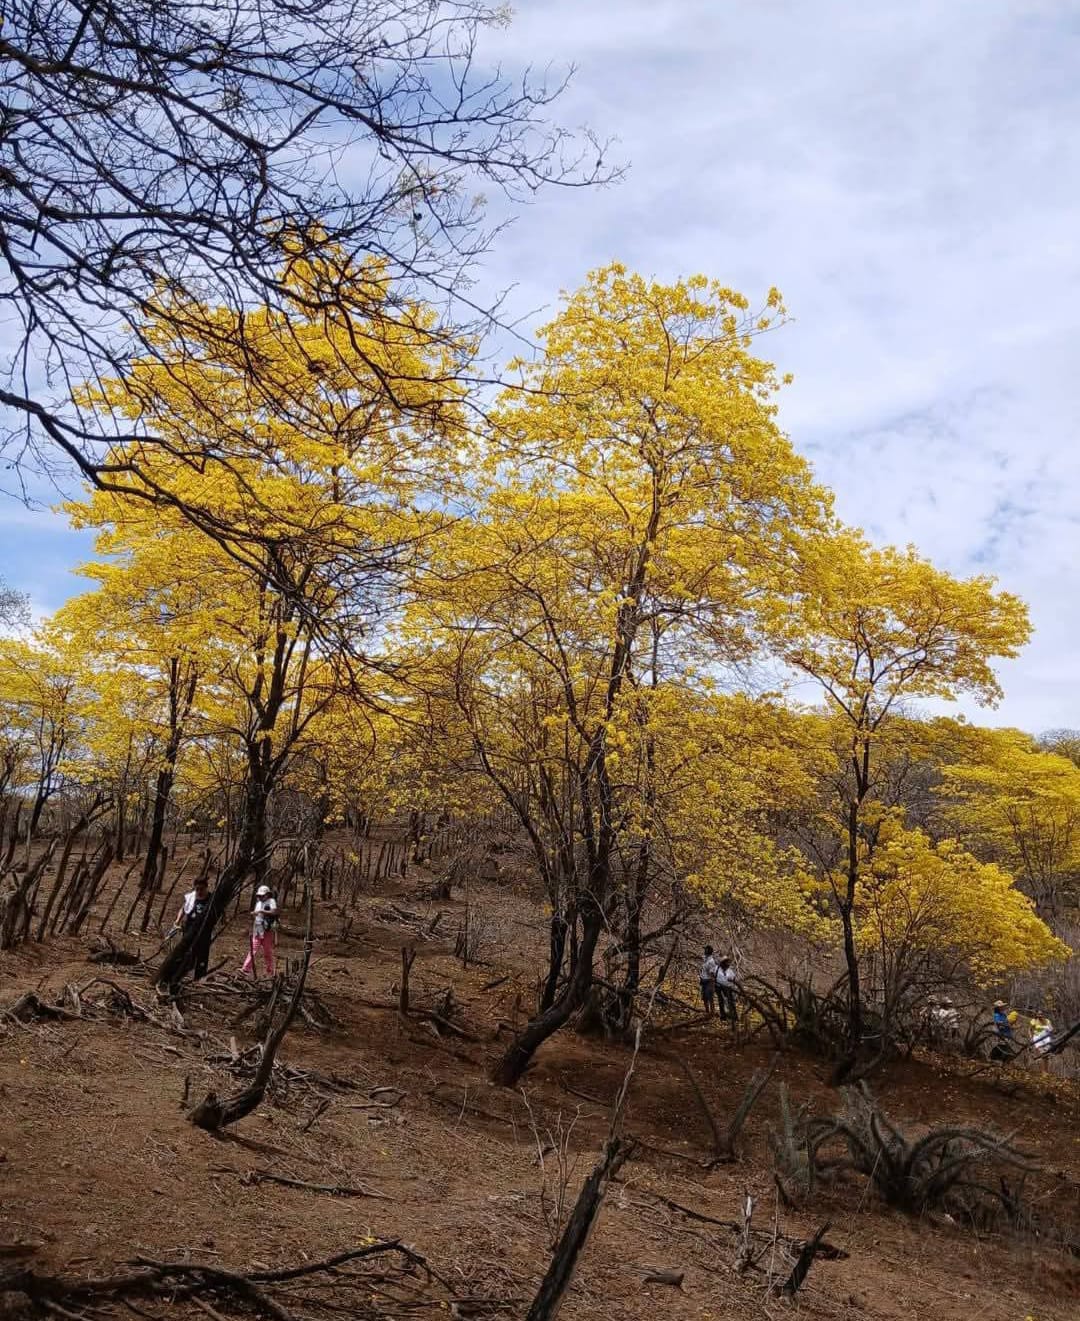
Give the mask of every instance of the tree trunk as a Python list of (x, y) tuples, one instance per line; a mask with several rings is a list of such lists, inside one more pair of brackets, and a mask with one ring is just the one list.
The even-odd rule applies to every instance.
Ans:
[(158, 856), (163, 842), (167, 810), (173, 784), (173, 767), (170, 762), (158, 772), (156, 784), (150, 833), (142, 874), (141, 889), (152, 889), (156, 881)]
[(269, 767), (270, 745), (267, 739), (259, 744), (252, 765), (250, 789), (245, 801), (245, 819), (242, 831), (242, 841), (249, 828), (251, 833), (251, 854), (249, 866), (253, 871), (256, 887), (263, 885), (268, 881), (269, 859), (267, 821), (271, 783), (271, 776)]
[[(261, 1060), (252, 1084), (233, 1096), (223, 1099), (210, 1092), (189, 1114), (190, 1123), (212, 1132), (216, 1132), (251, 1113), (262, 1101), (270, 1081), (277, 1052), (299, 1009), (309, 968), (312, 948), (312, 897), (309, 887), (305, 892), (306, 923), (303, 958), (294, 989), (281, 1023), (276, 1028), (271, 1024), (263, 1045)], [(271, 1006), (271, 1018), (273, 1011), (273, 1000)]]
[(844, 942), (844, 952), (848, 975), (848, 1010), (849, 1048), (850, 1052), (857, 1052), (862, 1042), (863, 1031), (859, 961), (854, 935), (853, 912), (859, 877), (858, 842), (858, 805), (852, 804), (849, 809), (848, 832), (848, 874), (845, 901), (840, 905)]
[(32, 812), (28, 826), (26, 838), (28, 845), (36, 833), (42, 812), (50, 794), (50, 792), (45, 783), (40, 783), (36, 793)]
[(582, 916), (582, 933), (573, 974), (563, 992), (551, 1007), (535, 1016), (511, 1044), (492, 1071), (492, 1081), (498, 1085), (515, 1086), (526, 1070), (536, 1050), (568, 1021), (575, 1011), (584, 1003), (592, 984), (593, 958), (602, 928), (602, 915), (598, 906), (591, 901)]
[(619, 1033), (628, 1031), (632, 1020), (634, 1006), (641, 980), (641, 921), (646, 891), (646, 880), (649, 858), (648, 846), (643, 844), (640, 870), (626, 899), (626, 924), (622, 940), (627, 959), (627, 967), (622, 987), (608, 1005), (606, 1026), (609, 1030)]
[(19, 828), (23, 804), (20, 798), (16, 803), (15, 812), (12, 822), (7, 849), (0, 861), (0, 873), (6, 871), (11, 865), (17, 846), (19, 834)]
[[(230, 903), (237, 894), (256, 862), (259, 848), (265, 850), (266, 832), (266, 813), (269, 788), (262, 773), (262, 760), (255, 754), (249, 764), (249, 779), (246, 787), (244, 820), (235, 852), (212, 893), (206, 920), (214, 931), (226, 915)], [(158, 984), (175, 987), (194, 963), (194, 948), (200, 933), (192, 932), (182, 936), (163, 961), (158, 976)]]
[(119, 863), (124, 862), (126, 839), (126, 817), (125, 790), (123, 784), (117, 797), (115, 834), (114, 839), (114, 858)]
[(550, 926), (549, 969), (539, 1006), (539, 1012), (543, 1013), (551, 1009), (555, 1002), (559, 978), (562, 971), (565, 955), (568, 926), (566, 918), (559, 912), (552, 915)]
[(62, 889), (72, 850), (77, 838), (91, 823), (96, 813), (108, 800), (100, 797), (88, 811), (83, 814), (71, 827), (65, 839), (54, 884), (39, 925), (36, 936), (38, 943), (44, 939), (47, 926), (54, 904)]

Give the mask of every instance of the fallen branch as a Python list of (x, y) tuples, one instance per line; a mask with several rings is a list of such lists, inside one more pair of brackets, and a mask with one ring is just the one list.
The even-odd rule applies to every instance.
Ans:
[(686, 1271), (666, 1268), (645, 1268), (642, 1284), (662, 1284), (682, 1290)]
[(293, 1321), (292, 1314), (249, 1277), (204, 1264), (191, 1265), (151, 1262), (139, 1259), (144, 1268), (131, 1273), (84, 1280), (42, 1275), (30, 1270), (16, 1272), (0, 1279), (0, 1293), (21, 1293), (44, 1309), (68, 1317), (74, 1315), (69, 1308), (101, 1300), (137, 1297), (160, 1297), (171, 1299), (194, 1296), (201, 1292), (215, 1292), (236, 1295), (275, 1321)]
[(243, 1181), (249, 1184), (257, 1184), (268, 1182), (295, 1189), (309, 1191), (321, 1194), (350, 1198), (368, 1198), (382, 1200), (393, 1200), (386, 1195), (360, 1185), (328, 1185), (294, 1179), (263, 1170), (253, 1170), (243, 1176)]
[(88, 956), (87, 962), (94, 965), (135, 966), (142, 962), (141, 956), (114, 946), (110, 941), (106, 947), (97, 950)]
[(559, 1080), (560, 1084), (565, 1091), (572, 1095), (597, 1105), (604, 1109), (609, 1108), (611, 1102), (581, 1089), (576, 1088), (566, 1081), (565, 1075), (559, 1074)]
[(824, 1236), (830, 1226), (827, 1221), (817, 1232), (813, 1238), (804, 1244), (789, 1276), (783, 1284), (776, 1287), (775, 1291), (783, 1297), (793, 1298), (804, 1282), (816, 1257), (820, 1254)]
[[(475, 1044), (481, 1039), (455, 1024), (433, 1010), (410, 1008), (408, 1010), (408, 1018), (413, 1021), (430, 1022), (462, 1040)], [(386, 1004), (357, 996), (353, 1002), (378, 1011), (401, 1013), (400, 1004)]]
[[(686, 1206), (661, 1194), (650, 1191), (650, 1195), (657, 1201), (692, 1220), (724, 1228), (740, 1236), (746, 1232), (746, 1223), (733, 1220), (719, 1219), (705, 1213)], [(821, 1238), (817, 1244), (816, 1255), (829, 1260), (845, 1260), (850, 1255), (844, 1250)], [(800, 1253), (807, 1245), (808, 1240), (796, 1239), (782, 1240), (795, 1252)], [(772, 1231), (751, 1230), (755, 1236), (772, 1239)]]
[[(422, 1255), (395, 1239), (375, 1241), (324, 1259), (282, 1269), (241, 1272), (201, 1262), (167, 1262), (140, 1256), (128, 1265), (132, 1268), (96, 1278), (54, 1276), (23, 1267), (0, 1272), (0, 1309), (7, 1315), (25, 1314), (28, 1299), (32, 1314), (47, 1313), (79, 1321), (105, 1304), (121, 1302), (139, 1315), (144, 1315), (133, 1300), (150, 1299), (165, 1304), (190, 1303), (213, 1318), (221, 1318), (221, 1300), (231, 1300), (230, 1314), (253, 1314), (276, 1321), (298, 1321), (298, 1317), (338, 1312), (367, 1317), (372, 1279), (387, 1280), (386, 1265), (379, 1261), (377, 1277), (338, 1268), (388, 1256), (398, 1257), (398, 1270), (415, 1295), (418, 1270), (426, 1287), (438, 1286), (438, 1295), (432, 1290), (424, 1305), (446, 1309), (460, 1301), (467, 1307), (475, 1300), (459, 1296), (450, 1282), (435, 1271)], [(277, 1287), (305, 1280), (310, 1307), (295, 1315), (280, 1297), (292, 1302), (301, 1300), (292, 1290)], [(352, 1300), (341, 1291), (356, 1290)]]
[(80, 1019), (80, 1014), (71, 1012), (59, 1006), (46, 1004), (33, 992), (26, 992), (2, 1011), (2, 1016), (20, 1022), (26, 1022), (34, 1020), (73, 1021)]

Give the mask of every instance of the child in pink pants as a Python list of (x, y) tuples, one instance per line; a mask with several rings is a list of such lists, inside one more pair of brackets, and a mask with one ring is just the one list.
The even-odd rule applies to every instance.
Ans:
[(250, 972), (256, 977), (255, 962), (259, 950), (262, 950), (267, 976), (274, 976), (274, 928), (277, 918), (277, 903), (268, 886), (262, 885), (257, 889), (250, 949), (242, 969), (244, 973)]

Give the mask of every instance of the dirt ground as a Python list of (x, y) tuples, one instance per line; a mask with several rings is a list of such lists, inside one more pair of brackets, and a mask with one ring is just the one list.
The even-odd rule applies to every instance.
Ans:
[[(269, 1270), (324, 1257), (374, 1238), (398, 1239), (421, 1253), (443, 1282), (436, 1291), (371, 1275), (366, 1316), (468, 1315), (523, 1316), (550, 1256), (560, 1191), (571, 1204), (607, 1133), (609, 1109), (630, 1059), (629, 1047), (563, 1033), (542, 1049), (519, 1092), (494, 1088), (486, 1081), (488, 1066), (535, 999), (535, 974), (528, 971), (543, 919), (526, 898), (491, 882), (484, 897), (490, 962), (464, 969), (452, 950), (462, 904), (420, 900), (413, 877), (363, 897), (354, 913), (320, 905), (309, 989), (336, 1021), (328, 1029), (297, 1021), (279, 1053), (282, 1074), (268, 1102), (220, 1139), (189, 1124), (183, 1103), (242, 1086), (229, 1058), (257, 1040), (255, 1015), (235, 1023), (246, 1002), (231, 979), (244, 953), (245, 926), (236, 921), (214, 946), (227, 967), (182, 999), (182, 1028), (156, 1000), (147, 970), (90, 966), (87, 946), (68, 939), (6, 955), (0, 963), (0, 1005), (31, 989), (48, 1002), (75, 985), (84, 1005), (103, 1004), (120, 988), (157, 1023), (122, 1012), (55, 1022), (0, 1022), (0, 1273), (17, 1263), (74, 1277), (105, 1275), (140, 1256), (171, 1262), (205, 1262), (234, 1271)], [(821, 1114), (838, 1106), (821, 1063), (787, 1054), (742, 1135), (739, 1161), (709, 1169), (710, 1131), (673, 1053), (688, 1060), (716, 1117), (730, 1116), (750, 1076), (770, 1057), (764, 1042), (736, 1043), (725, 1028), (711, 1024), (651, 1037), (641, 1051), (625, 1115), (625, 1132), (640, 1143), (611, 1189), (562, 1311), (566, 1318), (743, 1318), (787, 1314), (872, 1321), (953, 1317), (1005, 1321), (1062, 1321), (1080, 1316), (1080, 1261), (1036, 1241), (983, 1235), (941, 1222), (916, 1221), (885, 1208), (861, 1181), (827, 1188), (803, 1213), (778, 1207), (767, 1149), (767, 1129), (777, 1121), (777, 1081)], [(1041, 1204), (1080, 1225), (1080, 1095), (1065, 1085), (1028, 1085), (1010, 1097), (996, 1074), (919, 1059), (896, 1065), (874, 1083), (887, 1113), (900, 1122), (979, 1124), (1010, 1133), (1041, 1162)], [(768, 1243), (774, 1224), (789, 1239), (807, 1238), (828, 1220), (827, 1239), (848, 1255), (816, 1262), (793, 1303), (778, 1300), (767, 1287), (791, 1268)], [(459, 1036), (394, 1011), (404, 942), (416, 944), (410, 1004), (430, 1009), (452, 988)], [(734, 1222), (748, 1193), (767, 1248), (757, 1270), (739, 1273)], [(225, 1301), (197, 1307), (180, 1295), (170, 1304), (142, 1304), (139, 1316), (234, 1317), (245, 1313)], [(287, 912), (278, 954), (298, 956), (301, 918)], [(682, 1288), (644, 1282), (650, 1268), (683, 1271)], [(267, 1181), (266, 1175), (364, 1194), (345, 1196)], [(111, 1305), (56, 1315), (133, 1315)]]

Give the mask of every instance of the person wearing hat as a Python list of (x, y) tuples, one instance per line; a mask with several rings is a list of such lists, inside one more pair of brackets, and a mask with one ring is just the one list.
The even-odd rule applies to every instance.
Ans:
[(274, 973), (274, 927), (277, 921), (278, 909), (276, 900), (268, 886), (264, 884), (259, 886), (256, 892), (253, 924), (250, 949), (242, 969), (244, 973), (251, 972), (253, 976), (258, 976), (254, 966), (258, 950), (262, 951), (266, 973), (272, 977)]
[(1016, 1018), (1015, 1012), (1010, 1015), (1004, 1001), (996, 1000), (993, 1006), (994, 1043), (990, 1051), (990, 1059), (997, 1062), (1007, 1062), (1013, 1059), (1015, 1054), (1013, 1024)]

